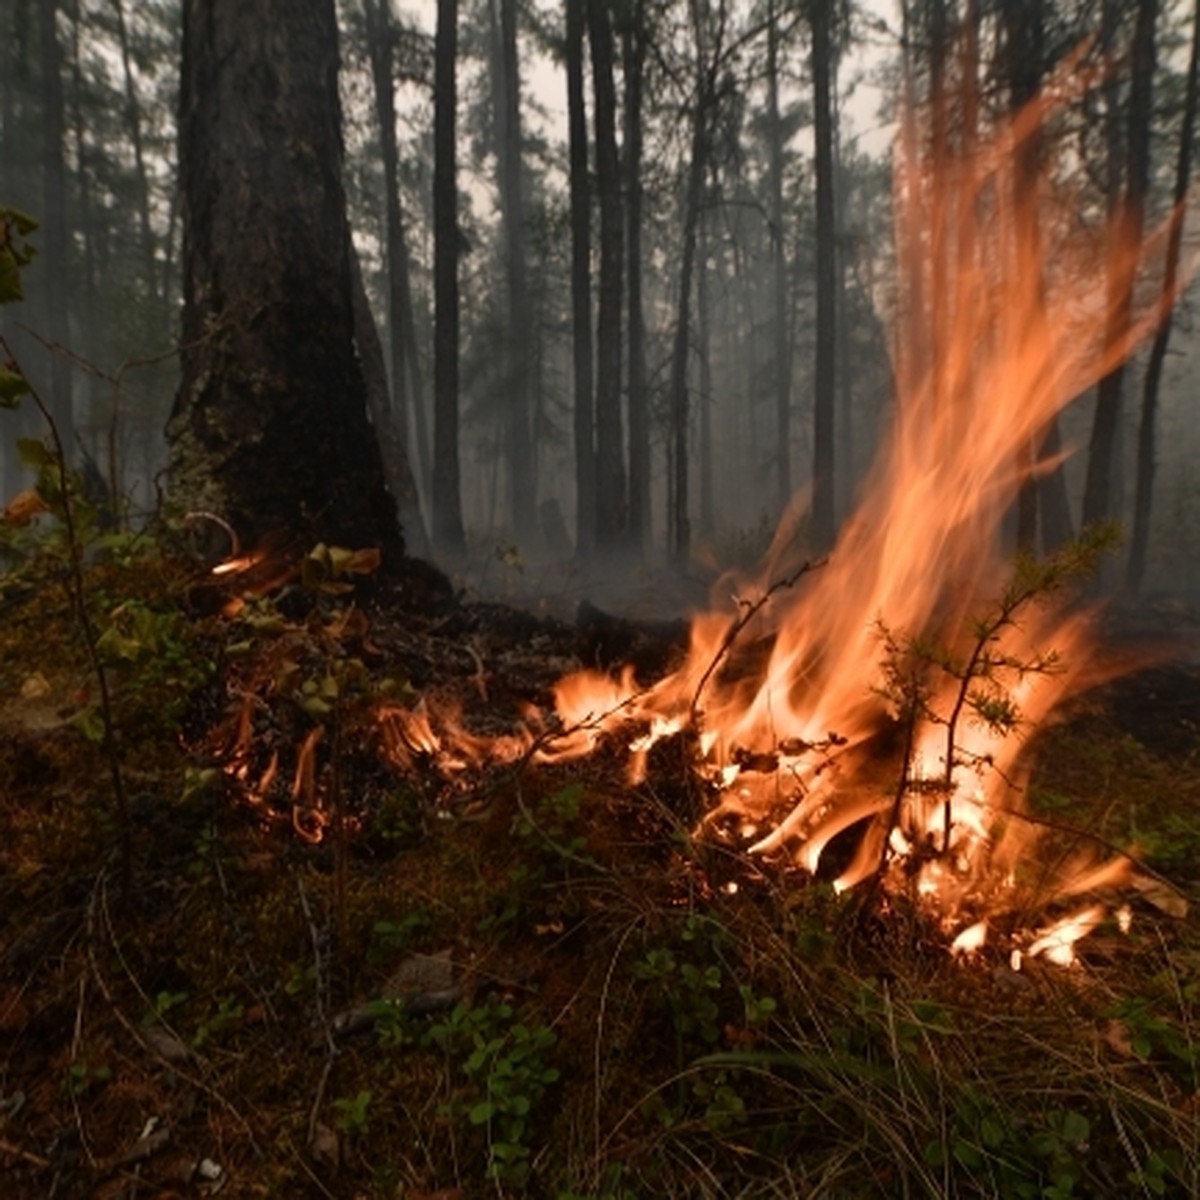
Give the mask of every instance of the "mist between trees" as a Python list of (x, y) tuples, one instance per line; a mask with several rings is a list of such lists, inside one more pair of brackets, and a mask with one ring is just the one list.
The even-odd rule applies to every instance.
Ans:
[[(121, 520), (140, 521), (159, 504), (169, 457), (164, 431), (171, 416), (181, 504), (208, 494), (186, 483), (223, 454), (253, 474), (255, 453), (295, 455), (295, 488), (324, 486), (302, 457), (365, 416), (374, 427), (409, 549), (457, 561), (464, 550), (518, 562), (734, 563), (756, 557), (790, 504), (802, 514), (795, 533), (816, 552), (829, 546), (888, 423), (898, 305), (918, 303), (936, 331), (939, 299), (900, 294), (891, 227), (892, 149), (865, 152), (845, 111), (866, 80), (879, 91), (883, 124), (912, 104), (922, 139), (953, 154), (1028, 103), (1067, 54), (1096, 82), (1068, 99), (1021, 149), (1030, 188), (1045, 165), (1084, 229), (1152, 229), (1188, 191), (1195, 115), (1195, 10), (1187, 2), (903, 0), (870, 8), (818, 0), (437, 0), (422, 9), (375, 0), (295, 4), (241, 0), (236, 20), (201, 0), (1, 0), (0, 10), (0, 201), (38, 218), (40, 257), (26, 273), (26, 302), (3, 311), (4, 331), (69, 436), (70, 451)], [(1012, 544), (1055, 546), (1085, 523), (1113, 515), (1126, 521), (1128, 550), (1116, 574), (1134, 589), (1200, 589), (1200, 496), (1194, 316), (1187, 292), (1155, 342), (1073, 404), (1029, 451), (1030, 465), (1080, 451), (1013, 498)], [(313, 201), (253, 193), (209, 228), (210, 208), (228, 200), (240, 165), (283, 146), (311, 154)], [(1185, 225), (1156, 258), (1103, 282), (1116, 324), (1186, 271), (1192, 245)], [(241, 390), (218, 401), (259, 415), (229, 424), (225, 446), (196, 468), (183, 432), (215, 370), (238, 377)], [(9, 416), (0, 443), (0, 487), (7, 498), (25, 486), (14, 440), (40, 434), (31, 412)], [(292, 372), (319, 382), (348, 420), (276, 398)], [(289, 514), (268, 492), (264, 486), (227, 503), (250, 525)], [(239, 235), (269, 263), (289, 246), (289, 272), (256, 288)], [(222, 37), (234, 37), (246, 71), (234, 85), (212, 56)], [(313, 325), (299, 300), (272, 319), (283, 297), (324, 296), (329, 312)], [(337, 342), (352, 325), (358, 365), (329, 366)], [(263, 339), (274, 340), (271, 362), (249, 362)], [(308, 49), (298, 54), (289, 23), (304, 25)], [(300, 500), (336, 508), (335, 490)], [(370, 305), (350, 316), (359, 281)]]

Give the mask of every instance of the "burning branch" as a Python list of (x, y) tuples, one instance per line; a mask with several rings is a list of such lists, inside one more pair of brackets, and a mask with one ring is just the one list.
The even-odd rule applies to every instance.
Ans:
[(740, 634), (776, 593), (792, 588), (807, 574), (825, 565), (828, 560), (827, 555), (817, 560), (807, 560), (793, 573), (772, 583), (755, 602), (738, 599), (737, 603), (743, 611), (740, 617), (729, 626), (714, 656), (698, 681), (689, 709), (689, 722), (694, 727), (698, 727), (700, 700), (707, 683), (730, 652), (734, 643)]

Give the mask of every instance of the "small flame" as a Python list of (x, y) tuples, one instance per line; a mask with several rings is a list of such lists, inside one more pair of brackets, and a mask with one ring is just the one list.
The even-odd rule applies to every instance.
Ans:
[(1101, 905), (1094, 905), (1062, 919), (1038, 935), (1026, 952), (1030, 958), (1043, 955), (1050, 961), (1061, 966), (1068, 967), (1076, 963), (1075, 944), (1094, 929), (1104, 919), (1105, 911)]

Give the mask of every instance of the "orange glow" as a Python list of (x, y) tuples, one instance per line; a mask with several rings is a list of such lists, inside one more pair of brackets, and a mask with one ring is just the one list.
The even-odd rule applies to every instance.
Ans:
[[(928, 154), (910, 131), (902, 141), (893, 188), (899, 279), (895, 320), (896, 402), (888, 438), (828, 560), (806, 572), (786, 524), (756, 578), (722, 581), (715, 593), (735, 596), (694, 619), (688, 656), (673, 674), (642, 691), (628, 668), (615, 678), (584, 670), (559, 682), (555, 705), (565, 733), (538, 755), (547, 761), (589, 753), (606, 734), (620, 737), (631, 753), (631, 778), (639, 778), (653, 743), (682, 728), (698, 734), (701, 772), (717, 798), (705, 822), (714, 836), (743, 838), (753, 853), (786, 858), (814, 873), (834, 838), (858, 827), (857, 852), (833, 883), (841, 891), (874, 876), (890, 876), (961, 929), (956, 916), (1015, 907), (1019, 858), (1034, 833), (1020, 819), (1022, 733), (1042, 722), (1063, 696), (1099, 681), (1091, 613), (1033, 601), (981, 640), (975, 624), (993, 608), (1011, 578), (1012, 549), (1002, 529), (1049, 422), (1122, 359), (1160, 320), (1163, 303), (1140, 316), (1130, 333), (1114, 338), (1105, 301), (1108, 272), (1132, 272), (1161, 247), (1166, 227), (1143, 246), (1120, 242), (1119, 231), (1088, 228), (1073, 198), (1054, 193), (1047, 174), (1033, 186), (1017, 177), (1021, 148), (1071, 88), (1069, 66), (1041, 100), (965, 153)], [(907, 779), (896, 790), (872, 781), (872, 738), (902, 716), (884, 668), (886, 653), (917, 641), (936, 648), (920, 665), (923, 700), (912, 734)], [(1070, 961), (1074, 942), (1101, 918), (1091, 907), (1037, 939), (1027, 953)], [(1097, 868), (1074, 865), (1051, 890), (1068, 896), (1119, 883), (1129, 875), (1124, 861)], [(946, 715), (978, 695), (1011, 703), (1016, 730), (992, 727), (966, 709), (949, 736)], [(966, 663), (982, 652), (992, 665), (969, 686), (934, 662)], [(964, 954), (985, 944), (987, 924), (977, 919), (956, 936), (954, 950)]]
[[(1107, 306), (1109, 274), (1135, 272), (1162, 248), (1168, 225), (1140, 245), (1121, 241), (1120, 230), (1089, 227), (1077, 197), (1056, 192), (1048, 171), (1036, 181), (1024, 175), (1023, 150), (1055, 105), (1079, 91), (1069, 63), (1042, 99), (962, 152), (927, 153), (910, 128), (900, 142), (893, 193), (898, 281), (893, 310), (896, 396), (890, 428), (857, 503), (827, 558), (811, 562), (797, 545), (795, 513), (789, 514), (756, 576), (720, 580), (711, 610), (695, 616), (682, 665), (657, 683), (641, 687), (629, 666), (614, 676), (586, 669), (563, 677), (554, 688), (557, 733), (531, 716), (528, 735), (506, 745), (469, 734), (454, 714), (386, 707), (379, 716), (384, 752), (397, 767), (454, 774), (505, 755), (552, 763), (587, 756), (604, 741), (627, 750), (630, 782), (641, 780), (654, 744), (681, 731), (693, 737), (695, 768), (712, 792), (703, 832), (814, 873), (827, 868), (839, 892), (874, 878), (937, 917), (956, 955), (970, 956), (988, 943), (989, 917), (1019, 911), (1031, 898), (1019, 867), (1036, 829), (1022, 814), (1022, 742), (1063, 697), (1104, 679), (1090, 611), (1048, 602), (1036, 586), (995, 625), (986, 624), (1013, 587), (1013, 548), (1004, 528), (1022, 483), (1061, 464), (1034, 460), (1047, 428), (1063, 409), (1113, 368), (1156, 326), (1170, 298), (1162, 298), (1117, 337)], [(1073, 896), (1129, 881), (1127, 862), (1075, 862), (1040, 889), (1039, 898)], [(1024, 953), (1064, 964), (1074, 961), (1074, 944), (1103, 918), (1103, 908), (1093, 905), (1041, 932)], [(903, 767), (884, 780), (880, 743), (904, 733)], [(825, 857), (835, 839), (851, 845), (848, 865), (826, 868)]]

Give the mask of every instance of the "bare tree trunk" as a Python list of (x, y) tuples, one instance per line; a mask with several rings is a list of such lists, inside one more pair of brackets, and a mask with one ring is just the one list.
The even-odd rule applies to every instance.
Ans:
[(622, 541), (627, 515), (620, 387), (623, 232), (620, 167), (616, 138), (616, 101), (613, 74), (613, 38), (607, 0), (588, 0), (588, 22), (595, 99), (596, 171), (600, 210), (600, 276), (598, 289), (596, 419), (597, 482), (597, 546), (604, 550), (617, 549)]
[(776, 428), (776, 503), (779, 511), (783, 512), (792, 497), (791, 459), (791, 378), (792, 360), (789, 330), (786, 247), (783, 225), (784, 217), (783, 192), (783, 137), (779, 98), (779, 14), (774, 0), (770, 0), (767, 19), (767, 119), (769, 139), (769, 158), (768, 171), (772, 249), (772, 277), (773, 293), (772, 326)]
[(702, 221), (699, 235), (704, 248), (697, 273), (697, 347), (700, 377), (699, 398), (699, 529), (702, 537), (711, 538), (715, 531), (714, 483), (713, 478), (714, 460), (712, 409), (715, 400), (711, 354), (707, 223)]
[(410, 427), (415, 453), (413, 465), (423, 489), (428, 489), (430, 477), (428, 434), (424, 402), (424, 387), (415, 328), (406, 227), (400, 195), (394, 80), (395, 29), (390, 6), (380, 0), (363, 0), (386, 196), (386, 253), (389, 285), (388, 296), (392, 397), (407, 444)]
[(439, 0), (435, 43), (434, 184), (434, 276), (435, 308), (434, 449), (432, 491), (432, 534), (437, 548), (452, 555), (466, 552), (462, 517), (459, 456), (459, 367), (458, 204), (456, 173), (456, 114), (457, 0)]
[(687, 562), (691, 548), (691, 530), (689, 512), (689, 479), (688, 430), (690, 421), (687, 376), (690, 345), (689, 311), (701, 198), (709, 150), (708, 119), (712, 102), (710, 80), (706, 72), (698, 82), (698, 92), (692, 115), (692, 144), (685, 196), (678, 304), (670, 371), (670, 422), (668, 448), (668, 551), (670, 560), (679, 566)]
[(573, 420), (576, 484), (576, 554), (582, 561), (590, 557), (595, 545), (597, 500), (593, 408), (593, 349), (592, 345), (590, 209), (586, 117), (584, 91), (583, 48), (586, 0), (566, 0), (566, 67), (568, 94), (570, 219), (571, 225), (571, 275), (574, 397)]
[(497, 145), (500, 205), (504, 230), (507, 308), (505, 445), (508, 470), (511, 533), (518, 545), (528, 547), (537, 532), (536, 509), (537, 486), (530, 414), (529, 377), (531, 326), (522, 188), (521, 183), (522, 162), (516, 17), (516, 0), (489, 0), (493, 42), (493, 105)]
[(348, 250), (350, 264), (355, 340), (363, 371), (368, 407), (380, 449), (386, 483), (393, 499), (405, 538), (407, 553), (426, 559), (430, 553), (430, 544), (421, 513), (419, 498), (408, 455), (404, 424), (392, 405), (382, 344), (364, 283), (358, 255), (352, 243)]
[[(1128, 591), (1135, 595), (1140, 589), (1145, 575), (1156, 468), (1156, 429), (1158, 397), (1162, 371), (1170, 339), (1172, 319), (1169, 309), (1152, 343), (1144, 379), (1139, 428), (1133, 530), (1125, 583)], [(1182, 117), (1174, 193), (1176, 216), (1169, 235), (1164, 269), (1163, 294), (1170, 301), (1177, 288), (1179, 259), (1182, 240), (1184, 211), (1191, 180), (1191, 159), (1198, 104), (1198, 59), (1200, 55), (1200, 4), (1193, 12), (1191, 46), (1187, 71), (1184, 109)]]
[(134, 155), (135, 175), (137, 182), (137, 197), (144, 270), (148, 297), (152, 302), (158, 294), (158, 279), (156, 265), (155, 238), (151, 220), (150, 201), (150, 187), (143, 146), (141, 113), (131, 59), (123, 0), (112, 0), (115, 11), (125, 90), (125, 119)]
[(630, 543), (637, 556), (644, 556), (649, 541), (651, 521), (651, 463), (649, 402), (646, 379), (645, 328), (642, 291), (642, 196), (643, 98), (646, 27), (645, 0), (633, 0), (623, 32), (623, 60), (625, 80), (625, 159), (628, 283), (629, 528)]
[(816, 356), (814, 378), (814, 452), (812, 526), (815, 546), (821, 550), (831, 546), (835, 535), (834, 420), (836, 403), (835, 376), (836, 336), (835, 217), (833, 199), (832, 56), (832, 0), (813, 0), (810, 10), (813, 37), (812, 60), (813, 69), (816, 207)]
[[(1109, 324), (1106, 336), (1111, 345), (1121, 339), (1129, 328), (1135, 279), (1134, 257), (1116, 248), (1136, 245), (1142, 234), (1149, 169), (1149, 142), (1155, 47), (1156, 0), (1139, 0), (1132, 50), (1132, 65), (1127, 134), (1123, 161), (1125, 180), (1124, 195), (1115, 200), (1113, 181), (1120, 178), (1121, 146), (1115, 135), (1115, 113), (1110, 113), (1109, 153), (1112, 164), (1110, 177), (1111, 231), (1115, 243), (1109, 278)], [(1125, 368), (1123, 363), (1115, 367), (1098, 385), (1084, 494), (1082, 523), (1086, 526), (1111, 516), (1114, 508), (1114, 480), (1118, 467), (1116, 460)], [(1118, 16), (1114, 5), (1105, 5), (1105, 20), (1115, 22)]]
[[(67, 271), (67, 224), (64, 152), (65, 122), (61, 63), (62, 59), (57, 30), (58, 0), (43, 0), (38, 6), (42, 78), (42, 98), (43, 238), (41, 243), (45, 285), (46, 315), (45, 328), (51, 340), (64, 347), (69, 337)], [(49, 363), (49, 404), (63, 434), (64, 444), (69, 448), (74, 440), (70, 369), (62, 354), (53, 353)]]

